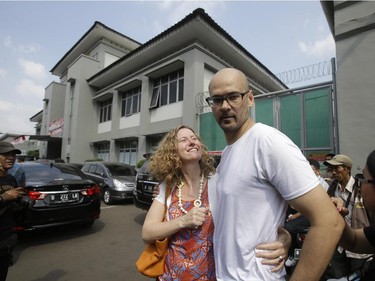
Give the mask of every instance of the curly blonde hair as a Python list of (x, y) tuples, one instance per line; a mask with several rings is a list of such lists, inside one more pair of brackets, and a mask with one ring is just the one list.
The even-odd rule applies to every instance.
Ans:
[(160, 182), (165, 181), (168, 187), (176, 184), (180, 182), (183, 178), (182, 169), (182, 162), (178, 154), (177, 149), (177, 134), (180, 130), (185, 128), (191, 130), (197, 137), (201, 144), (202, 153), (202, 157), (199, 163), (202, 172), (205, 177), (208, 177), (215, 172), (214, 163), (214, 159), (208, 154), (207, 147), (202, 143), (200, 138), (194, 131), (193, 129), (187, 126), (181, 125), (169, 131), (159, 143), (157, 149), (155, 153), (150, 159), (150, 163), (148, 167), (148, 171)]

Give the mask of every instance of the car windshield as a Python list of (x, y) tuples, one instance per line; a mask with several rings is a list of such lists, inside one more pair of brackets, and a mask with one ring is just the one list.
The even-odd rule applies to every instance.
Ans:
[(108, 165), (106, 166), (110, 172), (112, 176), (135, 176), (135, 169), (129, 166), (130, 167), (119, 165)]
[(47, 182), (55, 180), (82, 180), (82, 176), (73, 168), (68, 166), (60, 167), (58, 168), (52, 165), (39, 165), (37, 166), (28, 166), (24, 168), (27, 182), (36, 182), (40, 181)]

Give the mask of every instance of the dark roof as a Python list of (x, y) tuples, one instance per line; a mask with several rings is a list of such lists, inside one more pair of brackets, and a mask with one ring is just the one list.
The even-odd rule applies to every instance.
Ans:
[[(68, 58), (75, 50), (79, 49), (80, 44), (88, 40), (91, 42), (92, 40), (94, 44), (98, 39), (103, 37), (103, 35), (98, 32), (96, 33), (94, 32), (100, 29), (104, 32), (106, 32), (106, 36), (108, 36), (108, 33), (112, 33), (114, 37), (114, 41), (119, 42), (125, 42), (125, 41), (134, 43), (136, 45), (140, 45), (142, 44), (129, 37), (115, 30), (110, 28), (98, 21), (95, 21), (94, 25), (80, 38), (66, 54), (62, 57), (50, 71), (50, 72), (54, 74), (54, 73), (62, 62)], [(88, 50), (81, 51), (83, 50), (79, 50), (79, 55)], [(74, 59), (78, 58), (74, 55)], [(88, 46), (92, 47), (92, 44)]]
[(155, 37), (151, 39), (136, 49), (129, 53), (94, 75), (88, 79), (89, 84), (91, 82), (100, 76), (110, 71), (115, 68), (129, 58), (134, 56), (138, 53), (142, 52), (164, 37), (193, 21), (198, 18), (203, 19), (209, 26), (217, 31), (224, 37), (258, 65), (269, 75), (273, 77), (279, 84), (286, 88), (288, 87), (280, 80), (266, 67), (250, 53), (211, 18), (202, 8), (198, 8), (179, 22), (164, 31)]

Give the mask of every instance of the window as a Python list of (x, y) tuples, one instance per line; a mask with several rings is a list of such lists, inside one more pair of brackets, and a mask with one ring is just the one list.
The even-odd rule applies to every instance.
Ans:
[(131, 140), (133, 141), (125, 141), (120, 144), (120, 148), (119, 161), (120, 162), (134, 166), (136, 165), (137, 157), (137, 148), (138, 144), (137, 141)]
[(97, 145), (97, 157), (98, 159), (102, 159), (104, 161), (108, 161), (109, 159), (109, 150), (110, 146), (109, 143), (102, 143)]
[(100, 123), (110, 121), (111, 119), (111, 118), (112, 100), (112, 99), (100, 103), (100, 116), (99, 121)]
[(138, 113), (140, 112), (141, 102), (141, 86), (138, 87), (123, 93), (122, 95), (121, 110), (121, 116), (129, 116), (133, 114)]
[(175, 103), (183, 100), (183, 93), (184, 87), (183, 89), (184, 77), (184, 70), (180, 68), (180, 70), (170, 73), (159, 78), (154, 79), (153, 83), (153, 87), (150, 108), (154, 108), (169, 104)]

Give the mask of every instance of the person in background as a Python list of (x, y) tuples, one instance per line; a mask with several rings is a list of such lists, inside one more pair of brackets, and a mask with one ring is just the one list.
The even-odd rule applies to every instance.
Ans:
[(24, 162), (24, 157), (18, 157), (14, 164), (12, 168), (7, 171), (7, 172), (15, 178), (17, 182), (17, 186), (25, 187), (26, 181), (25, 172), (21, 165), (19, 164)]
[(249, 108), (254, 105), (254, 95), (249, 86), (247, 78), (240, 70), (225, 67), (215, 74), (209, 84), (209, 96), (206, 100), (225, 136), (227, 145), (223, 152), (216, 174), (211, 180), (216, 189), (209, 197), (215, 227), (214, 238), (214, 246), (217, 280), (284, 280), (285, 270), (272, 272), (262, 265), (257, 256), (260, 252), (255, 249), (257, 244), (275, 240), (278, 227), (284, 224), (288, 203), (307, 218), (311, 223), (309, 234), (303, 245), (300, 259), (290, 279), (301, 281), (318, 280), (328, 265), (332, 254), (337, 244), (344, 226), (344, 222), (317, 179), (308, 162), (299, 149), (291, 140), (278, 130), (260, 123), (256, 123), (250, 118)]
[[(142, 237), (145, 243), (152, 243), (156, 240), (162, 240), (166, 237), (170, 237), (165, 263), (164, 274), (157, 280), (179, 280), (184, 281), (203, 280), (216, 281), (213, 245), (213, 237), (214, 229), (208, 195), (210, 188), (207, 184), (207, 180), (215, 171), (213, 158), (208, 155), (206, 147), (202, 144), (200, 139), (190, 127), (180, 126), (167, 133), (160, 143), (150, 162), (148, 168), (149, 172), (161, 182), (158, 196), (153, 201), (143, 224)], [(268, 251), (260, 254), (264, 259), (264, 263), (273, 266), (273, 270), (280, 270), (283, 264), (276, 258), (287, 253), (290, 241), (289, 234), (284, 230), (280, 229), (279, 242), (271, 243), (267, 245), (259, 245), (259, 247)], [(167, 205), (166, 221), (163, 221), (165, 206), (165, 201)], [(251, 227), (257, 228), (261, 226), (255, 225)], [(166, 194), (169, 194), (166, 201)]]
[[(297, 234), (301, 233), (302, 234), (306, 234), (310, 226), (310, 222), (299, 212), (291, 212), (288, 216), (285, 223), (284, 227), (290, 234), (292, 238), (292, 243), (291, 247), (289, 251), (289, 256), (285, 263), (286, 267), (291, 267), (296, 265), (297, 261), (294, 257), (294, 249), (298, 247), (297, 240)], [(329, 186), (320, 175), (320, 165), (318, 161), (314, 159), (308, 159), (310, 165), (313, 171), (318, 178), (319, 182), (326, 192)]]
[[(328, 166), (326, 166), (326, 169), (323, 175), (322, 176), (322, 177), (329, 185), (333, 180), (333, 174), (331, 168)], [(325, 161), (331, 160), (335, 155), (336, 154), (329, 153), (325, 155)]]
[(14, 232), (13, 208), (13, 203), (20, 199), (25, 194), (22, 187), (17, 187), (17, 183), (14, 177), (6, 172), (14, 165), (16, 154), (20, 154), (22, 152), (15, 148), (11, 143), (0, 141), (0, 281), (5, 281), (7, 276), (8, 270), (11, 260), (11, 251), (16, 243), (17, 239), (17, 236)]
[(311, 167), (318, 178), (320, 184), (324, 189), (326, 192), (328, 189), (329, 185), (320, 174), (320, 165), (318, 161), (314, 159), (310, 159), (308, 160)]
[[(353, 229), (347, 222), (346, 224), (339, 243), (343, 248), (353, 253), (370, 254), (375, 254), (375, 225), (373, 221), (370, 225), (360, 229)], [(368, 212), (375, 213), (375, 149), (368, 155), (363, 172), (363, 178), (358, 178), (358, 185), (363, 199), (363, 203)], [(375, 280), (375, 264), (373, 260), (370, 266), (365, 274), (362, 270), (351, 275), (349, 280), (357, 280), (356, 277), (361, 276), (361, 281), (371, 281)], [(333, 197), (332, 200), (341, 214), (345, 217), (349, 214), (349, 210), (345, 205), (346, 202), (340, 197)], [(346, 276), (341, 279), (329, 279), (332, 280), (348, 280)]]
[[(355, 180), (351, 174), (352, 164), (352, 160), (347, 155), (339, 154), (334, 156), (331, 160), (325, 161), (323, 164), (329, 166), (332, 171), (334, 180), (330, 185), (327, 192), (330, 197), (340, 198), (345, 202), (345, 206), (349, 211), (345, 218), (346, 223), (351, 227), (352, 221), (352, 214), (354, 203), (360, 199), (354, 197), (353, 193), (354, 191), (353, 187), (355, 183)], [(356, 268), (358, 268), (367, 259), (367, 255), (358, 254), (346, 251), (340, 246), (334, 252), (331, 262), (331, 270), (333, 278), (340, 278), (346, 276)]]

